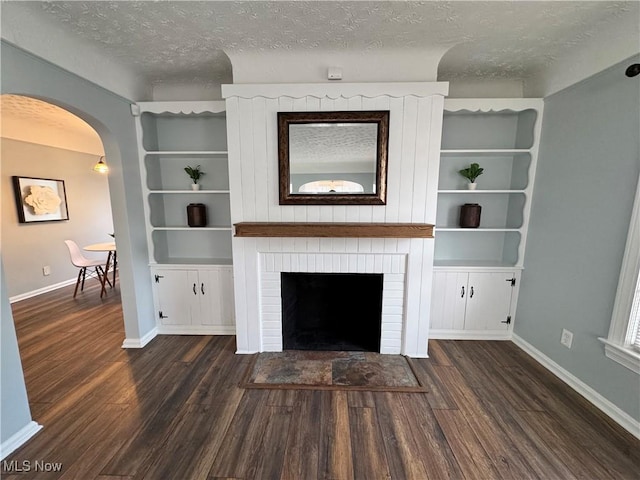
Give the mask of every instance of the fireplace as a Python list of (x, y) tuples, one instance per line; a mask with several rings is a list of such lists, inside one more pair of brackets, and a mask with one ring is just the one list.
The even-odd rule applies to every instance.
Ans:
[(380, 347), (383, 283), (383, 274), (329, 273), (304, 273), (282, 272), (281, 279), (283, 346), (284, 350), (335, 350), (380, 352)]
[(318, 275), (339, 274), (341, 279), (343, 274), (359, 276), (361, 274), (373, 275), (382, 283), (381, 294), (381, 311), (378, 321), (380, 325), (377, 333), (379, 344), (378, 352), (388, 354), (401, 354), (405, 307), (405, 303), (407, 255), (403, 254), (304, 253), (282, 252), (270, 252), (259, 254), (261, 338), (261, 351), (280, 351), (284, 350), (284, 324), (285, 314), (283, 310), (282, 273), (302, 273)]
[[(426, 357), (431, 303), (434, 243), (430, 225), (435, 223), (438, 188), (444, 98), (448, 92), (448, 84), (435, 82), (361, 83), (331, 84), (325, 82), (312, 84), (236, 84), (223, 86), (223, 95), (226, 99), (231, 217), (235, 230), (233, 241), (233, 259), (237, 352), (243, 354), (259, 352), (278, 352), (283, 350), (281, 272), (320, 273), (383, 273), (383, 290), (380, 343), (380, 353)], [(278, 136), (277, 112), (298, 111), (348, 111), (390, 110), (389, 161), (387, 171), (387, 199), (384, 205), (279, 205)]]

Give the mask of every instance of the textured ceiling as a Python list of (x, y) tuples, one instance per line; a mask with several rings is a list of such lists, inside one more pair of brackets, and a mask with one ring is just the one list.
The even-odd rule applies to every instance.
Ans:
[(20, 120), (38, 123), (38, 127), (43, 127), (74, 131), (93, 135), (97, 135), (95, 131), (86, 122), (75, 115), (57, 106), (34, 98), (17, 95), (0, 95), (0, 111), (2, 118), (2, 122), (14, 120)]
[(623, 17), (630, 15), (639, 16), (639, 2), (589, 1), (499, 1), (357, 2), (327, 1), (268, 2), (176, 1), (142, 2), (136, 1), (21, 2), (43, 19), (60, 25), (83, 41), (95, 44), (108, 55), (133, 68), (154, 84), (179, 80), (203, 83), (231, 82), (231, 63), (225, 53), (285, 51), (343, 51), (366, 52), (386, 50), (451, 48), (440, 61), (439, 80), (474, 77), (522, 79), (548, 65), (582, 42), (596, 38)]
[(100, 155), (104, 154), (102, 142), (96, 131), (82, 119), (71, 113), (59, 107), (37, 99), (24, 96), (4, 94), (0, 96), (0, 136), (31, 143), (35, 143)]
[(359, 124), (355, 123), (336, 124), (326, 123), (316, 123), (312, 124), (291, 124), (289, 130), (289, 139), (291, 174), (302, 173), (374, 173), (376, 165), (377, 141), (378, 124), (370, 123)]

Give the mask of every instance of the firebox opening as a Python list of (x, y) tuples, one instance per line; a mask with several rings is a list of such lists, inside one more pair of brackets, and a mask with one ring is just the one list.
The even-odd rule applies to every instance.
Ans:
[(304, 273), (293, 273), (281, 272), (283, 346), (284, 350), (335, 350), (380, 352), (383, 282), (383, 274)]

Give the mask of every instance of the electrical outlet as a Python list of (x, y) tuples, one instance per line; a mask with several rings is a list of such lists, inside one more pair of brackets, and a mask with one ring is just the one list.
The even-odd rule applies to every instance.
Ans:
[(573, 337), (573, 333), (565, 329), (563, 329), (560, 341), (562, 345), (566, 346), (567, 348), (571, 348), (572, 344)]
[(49, 266), (44, 266), (42, 269), (44, 277), (45, 276), (47, 276), (51, 274), (51, 267)]

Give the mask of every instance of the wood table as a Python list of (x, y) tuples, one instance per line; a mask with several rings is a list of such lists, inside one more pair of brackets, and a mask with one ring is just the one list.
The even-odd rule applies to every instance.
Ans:
[(116, 279), (117, 257), (116, 242), (106, 242), (104, 243), (99, 243), (88, 245), (83, 247), (84, 251), (99, 252), (108, 252), (107, 258), (104, 270), (104, 274), (101, 280), (101, 298), (106, 292), (106, 283), (108, 280), (108, 275), (109, 269), (113, 264), (113, 282), (112, 287), (115, 286)]

